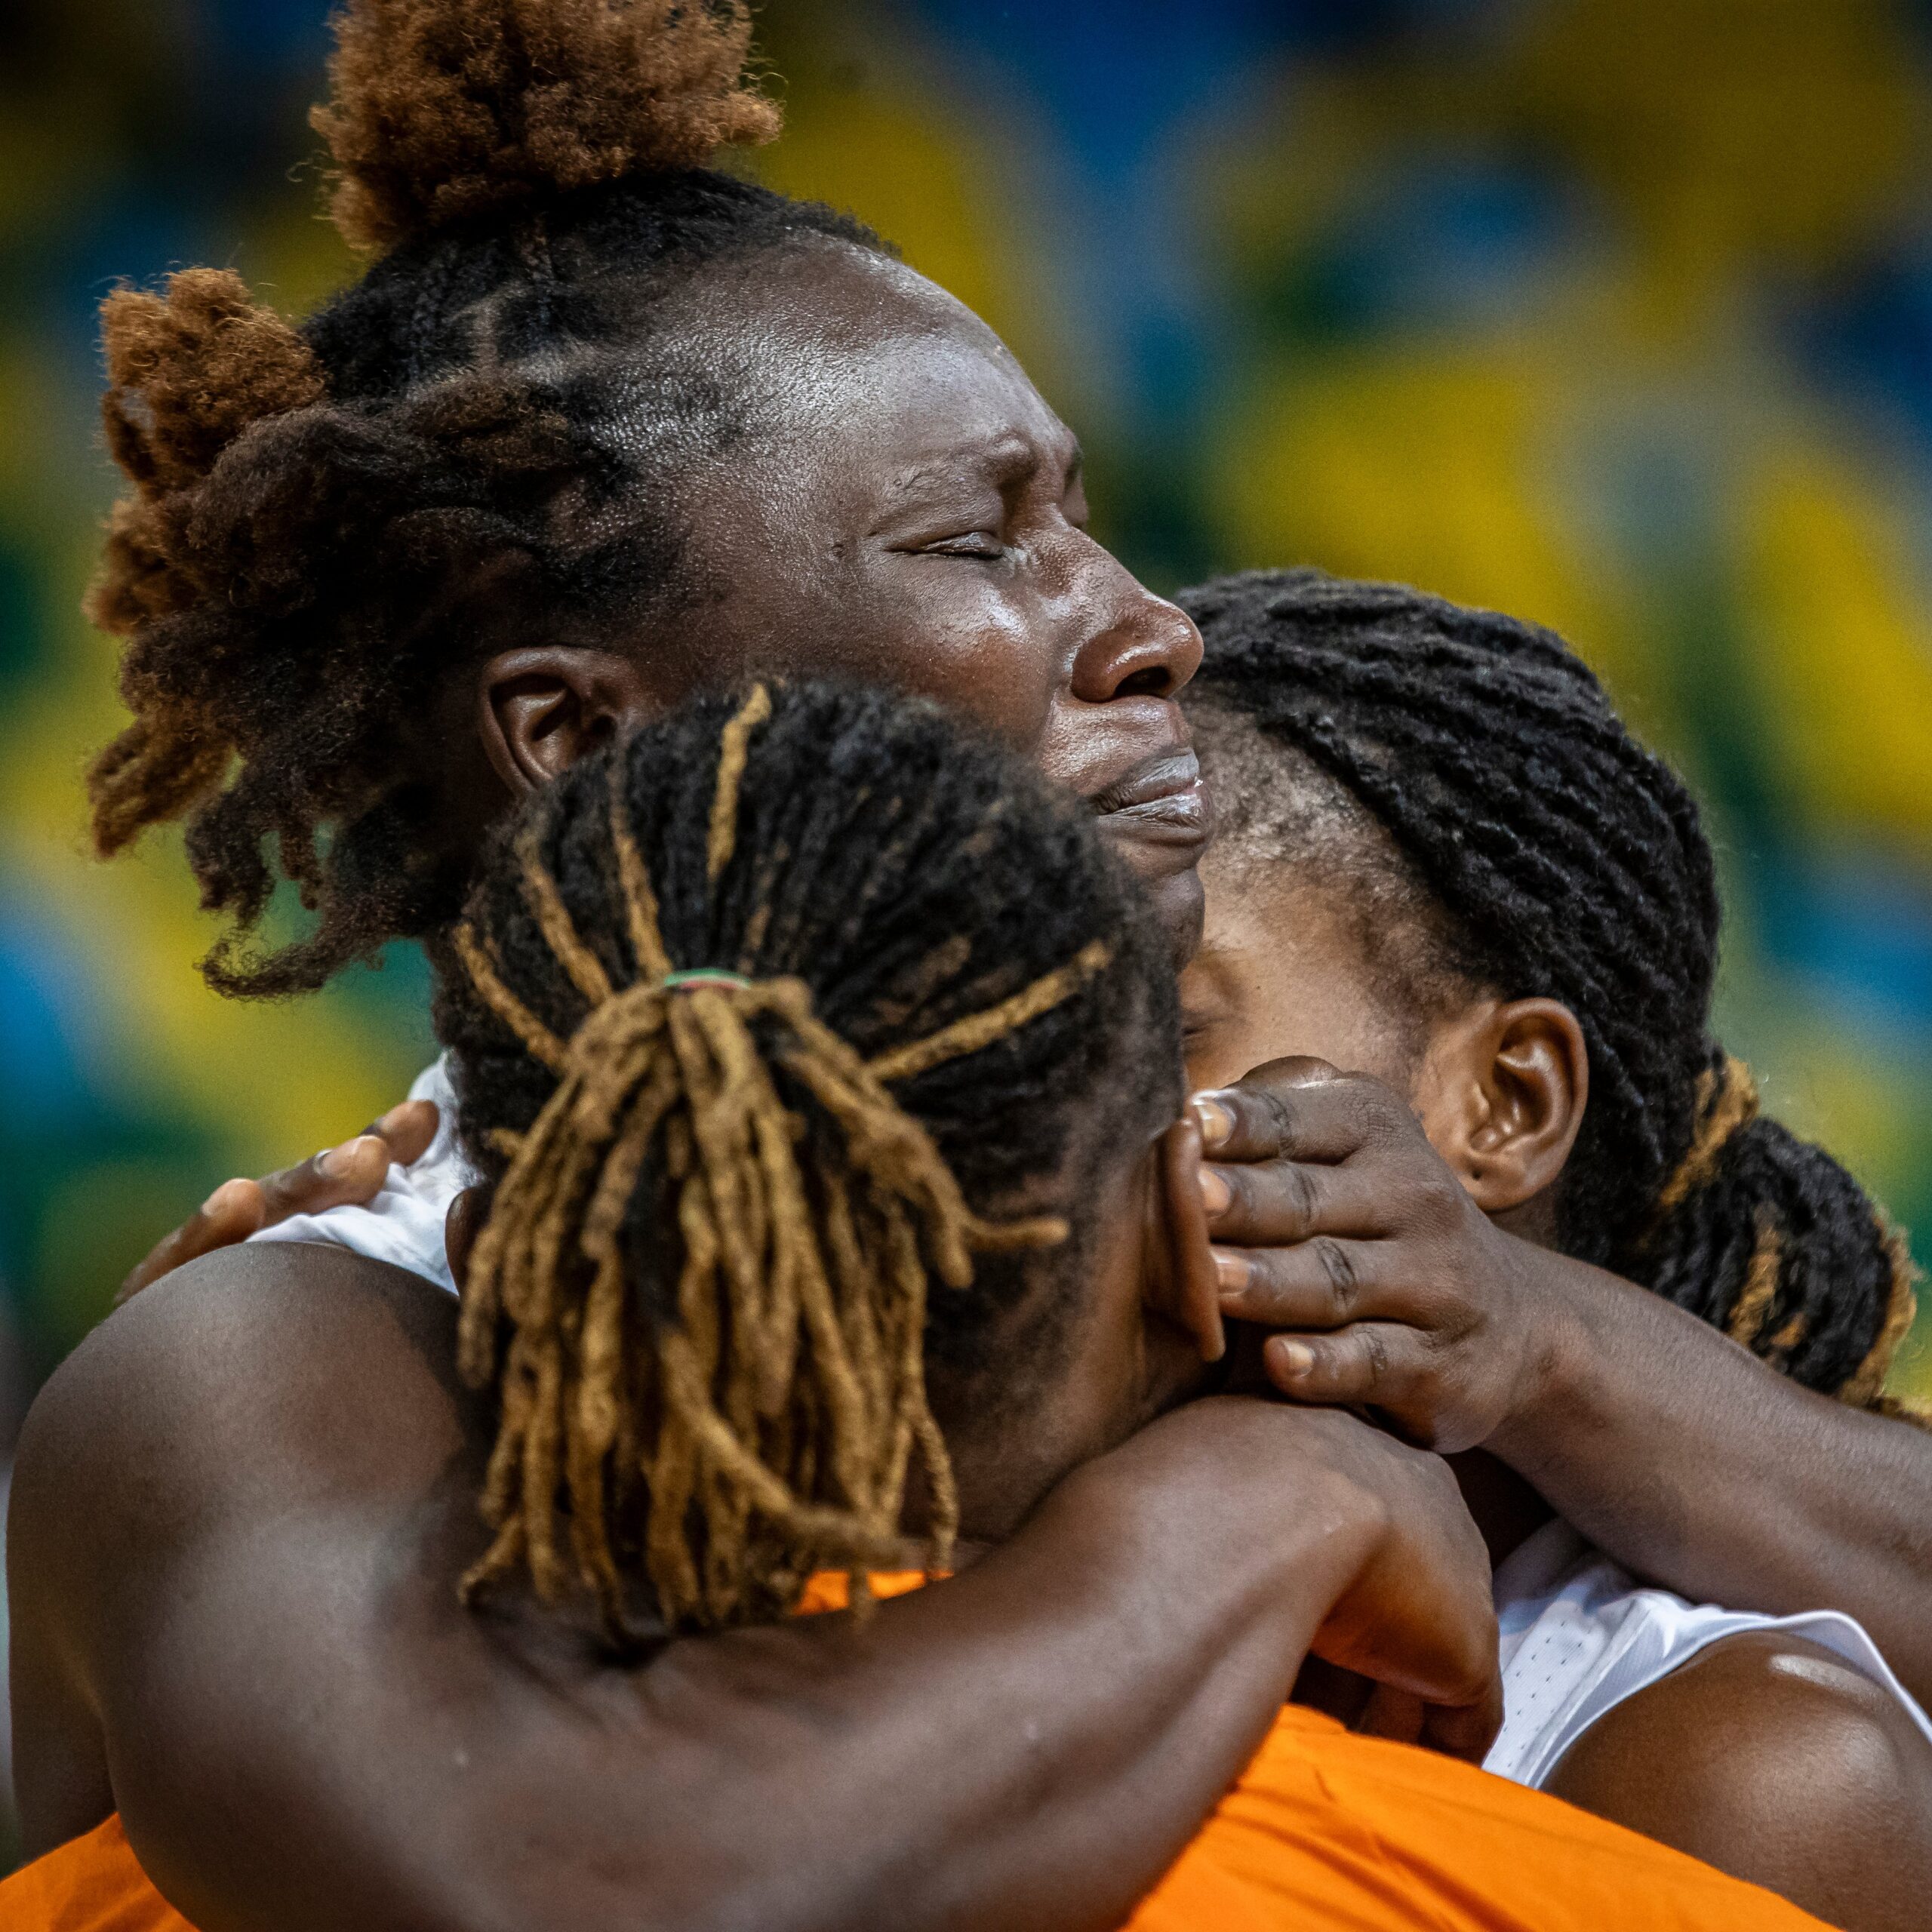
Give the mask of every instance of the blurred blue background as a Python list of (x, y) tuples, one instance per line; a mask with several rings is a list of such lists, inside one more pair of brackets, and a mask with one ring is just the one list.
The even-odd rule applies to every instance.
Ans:
[[(1723, 1008), (1730, 1044), (1758, 1066), (1770, 1106), (1842, 1153), (1903, 1222), (1932, 1234), (1932, 5), (1897, 0), (1038, 0), (1011, 7), (946, 0), (771, 0), (761, 35), (791, 115), (789, 136), (758, 164), (775, 184), (854, 208), (1000, 328), (1088, 444), (1100, 533), (1163, 589), (1229, 566), (1306, 560), (1496, 605), (1556, 625), (1593, 660), (1647, 735), (1687, 768), (1712, 811), (1730, 897)], [(0, 1267), (22, 1391), (100, 1315), (125, 1268), (222, 1177), (305, 1155), (395, 1100), (429, 1052), (420, 962), (405, 952), (305, 1003), (247, 1008), (217, 1001), (193, 971), (209, 940), (174, 839), (106, 869), (84, 856), (80, 771), (116, 726), (112, 651), (78, 615), (112, 480), (97, 432), (96, 306), (114, 282), (199, 262), (235, 265), (287, 311), (304, 311), (350, 269), (318, 208), (306, 105), (319, 87), (325, 0), (7, 0), (0, 10)], [(1932, 1395), (1932, 1332), (1922, 1323), (1900, 1379)]]

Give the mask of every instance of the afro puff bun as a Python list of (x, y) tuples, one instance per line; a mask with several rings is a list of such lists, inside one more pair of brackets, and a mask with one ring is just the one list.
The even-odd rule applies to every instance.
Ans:
[(334, 221), (352, 247), (379, 254), (432, 231), (631, 175), (703, 167), (726, 146), (767, 143), (779, 132), (780, 113), (749, 74), (751, 26), (745, 0), (352, 0), (336, 17), (331, 98), (311, 116), (334, 158)]

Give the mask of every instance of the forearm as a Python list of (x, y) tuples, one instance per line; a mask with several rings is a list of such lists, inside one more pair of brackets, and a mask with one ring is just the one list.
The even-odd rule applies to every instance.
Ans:
[(1622, 1564), (1690, 1598), (1777, 1614), (1833, 1607), (1857, 1617), (1921, 1701), (1932, 1695), (1932, 1435), (1857, 1412), (1789, 1383), (1707, 1326), (1627, 1281), (1561, 1257), (1551, 1257), (1547, 1283), (1552, 1321), (1525, 1399), (1487, 1447), (1515, 1468), (1577, 1529)]
[(1354, 1559), (1349, 1531), (1312, 1509), (1300, 1526), (1301, 1561), (1257, 1564), (1251, 1525), (1247, 1550), (1204, 1549), (1201, 1524), (1160, 1509), (1135, 1512), (1076, 1479), (1017, 1541), (946, 1586), (884, 1607), (866, 1629), (845, 1629), (829, 1647), (804, 1632), (764, 1632), (737, 1644), (690, 1647), (651, 1693), (657, 1707), (714, 1749), (728, 1806), (688, 1789), (672, 1830), (681, 1895), (663, 1915), (667, 1924), (746, 1924), (820, 1932), (850, 1927), (1097, 1928), (1118, 1924), (1179, 1852), (1254, 1752)]
[[(1097, 1929), (1118, 1923), (1178, 1853), (1253, 1752), (1331, 1606), (1361, 1565), (1374, 1518), (1318, 1468), (1271, 1524), (1212, 1458), (1138, 1472), (1179, 1417), (1069, 1480), (1014, 1541), (949, 1584), (882, 1606), (867, 1624), (833, 1618), (676, 1644), (636, 1672), (565, 1670), (561, 1692), (528, 1670), (505, 1679), (500, 1650), (441, 1580), (411, 1583), (383, 1617), (401, 1636), (347, 1670), (329, 1660), (379, 1583), (358, 1566), (342, 1583), (342, 1610), (317, 1597), (312, 1564), (289, 1565), (290, 1591), (237, 1618), (184, 1617), (140, 1647), (133, 1683), (108, 1697), (108, 1727), (132, 1746), (116, 1755), (115, 1791), (135, 1847), (169, 1894), (206, 1932), (320, 1932), (352, 1921), (363, 1932), (643, 1932), (756, 1927), (759, 1932), (843, 1932), (843, 1927)], [(178, 1706), (169, 1685), (219, 1684)], [(259, 1550), (242, 1549), (233, 1573), (261, 1570)], [(202, 1655), (220, 1627), (224, 1668)]]

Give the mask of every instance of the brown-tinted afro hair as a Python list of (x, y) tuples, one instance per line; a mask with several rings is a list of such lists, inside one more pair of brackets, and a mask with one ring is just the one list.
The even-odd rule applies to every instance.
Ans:
[[(108, 856), (155, 824), (181, 818), (204, 905), (234, 921), (204, 969), (222, 991), (268, 996), (309, 989), (391, 940), (439, 931), (460, 907), (470, 852), (445, 826), (431, 733), (448, 675), (547, 620), (612, 630), (686, 593), (669, 451), (721, 448), (743, 428), (743, 399), (676, 377), (662, 297), (724, 260), (818, 241), (882, 249), (867, 230), (820, 206), (788, 200), (709, 165), (721, 146), (771, 139), (779, 115), (749, 75), (749, 24), (743, 0), (352, 0), (337, 17), (331, 97), (314, 117), (334, 155), (331, 212), (346, 237), (373, 258), (361, 278), (298, 328), (257, 304), (232, 272), (190, 269), (155, 293), (122, 290), (105, 306), (107, 438), (132, 490), (115, 512), (89, 614), (126, 641), (121, 688), (134, 720), (90, 773), (95, 844)], [(248, 943), (281, 878), (316, 916), (306, 937), (266, 957)], [(641, 374), (665, 419), (647, 454), (608, 432), (621, 398), (634, 407)]]

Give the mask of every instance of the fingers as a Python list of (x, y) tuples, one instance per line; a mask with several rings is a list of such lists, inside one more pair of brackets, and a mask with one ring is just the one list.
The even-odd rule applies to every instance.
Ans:
[(1364, 1238), (1393, 1232), (1391, 1210), (1407, 1208), (1409, 1202), (1393, 1197), (1386, 1179), (1363, 1166), (1305, 1164), (1279, 1159), (1249, 1164), (1203, 1166), (1199, 1183), (1211, 1233), (1216, 1241), (1257, 1248), (1278, 1247), (1318, 1234)]
[(1223, 1316), (1273, 1329), (1333, 1331), (1361, 1319), (1379, 1318), (1414, 1321), (1421, 1315), (1407, 1277), (1400, 1253), (1388, 1241), (1337, 1239), (1323, 1235), (1291, 1247), (1232, 1250), (1217, 1247), (1211, 1251)]
[(236, 1178), (217, 1188), (197, 1214), (158, 1242), (126, 1277), (116, 1297), (117, 1306), (189, 1261), (243, 1241), (257, 1231), (302, 1213), (318, 1213), (340, 1205), (367, 1204), (381, 1189), (391, 1161), (408, 1165), (422, 1158), (438, 1131), (439, 1111), (434, 1102), (407, 1101), (392, 1109), (364, 1134), (261, 1180)]
[(1341, 1073), (1327, 1063), (1309, 1057), (1269, 1062), (1235, 1086), (1210, 1091), (1193, 1097), (1206, 1151), (1215, 1161), (1243, 1162), (1281, 1159), (1329, 1162), (1342, 1161), (1371, 1140), (1414, 1125), (1413, 1115), (1392, 1091), (1367, 1075)]
[(1185, 1117), (1169, 1128), (1161, 1139), (1160, 1155), (1168, 1226), (1168, 1271), (1161, 1300), (1165, 1313), (1194, 1337), (1204, 1362), (1218, 1361), (1226, 1352), (1219, 1284), (1210, 1245), (1201, 1181), (1199, 1129), (1192, 1117)]
[(1492, 1670), (1480, 1694), (1466, 1704), (1432, 1703), (1411, 1692), (1377, 1684), (1352, 1728), (1361, 1734), (1425, 1748), (1480, 1766), (1500, 1728), (1504, 1710), (1500, 1673)]
[(234, 1179), (218, 1187), (197, 1213), (158, 1242), (127, 1275), (115, 1298), (118, 1306), (169, 1272), (205, 1254), (240, 1243), (264, 1224), (265, 1209), (260, 1186), (252, 1180)]
[(1300, 1401), (1336, 1407), (1370, 1406), (1394, 1408), (1412, 1406), (1420, 1380), (1432, 1373), (1429, 1346), (1419, 1331), (1403, 1324), (1363, 1320), (1327, 1334), (1272, 1335), (1263, 1346), (1263, 1359), (1269, 1378), (1282, 1392)]
[(389, 1143), (372, 1133), (325, 1150), (299, 1164), (265, 1177), (260, 1184), (265, 1204), (263, 1226), (272, 1226), (299, 1214), (316, 1214), (340, 1205), (367, 1204), (381, 1189), (392, 1158)]
[(398, 1104), (367, 1131), (387, 1143), (391, 1162), (404, 1166), (412, 1165), (426, 1153), (438, 1131), (441, 1116), (437, 1104), (429, 1100), (412, 1100)]
[(1502, 1727), (1504, 1712), (1503, 1693), (1500, 1672), (1493, 1669), (1482, 1696), (1466, 1705), (1426, 1705), (1417, 1742), (1426, 1748), (1480, 1766)]
[(452, 1201), (445, 1217), (445, 1251), (447, 1265), (460, 1292), (466, 1286), (469, 1259), (476, 1239), (487, 1219), (488, 1192), (481, 1186), (462, 1190)]

